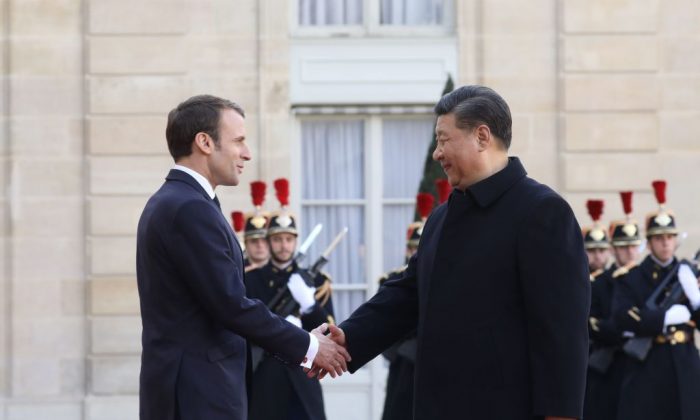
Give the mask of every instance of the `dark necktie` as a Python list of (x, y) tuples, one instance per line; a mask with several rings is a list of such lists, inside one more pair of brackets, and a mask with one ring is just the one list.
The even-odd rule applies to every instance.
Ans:
[(220, 202), (217, 196), (215, 195), (213, 199), (214, 202), (219, 209), (220, 211), (221, 209), (221, 207)]

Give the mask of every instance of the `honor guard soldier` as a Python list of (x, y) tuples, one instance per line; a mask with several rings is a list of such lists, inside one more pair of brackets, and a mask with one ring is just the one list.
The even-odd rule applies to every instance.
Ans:
[[(390, 362), (382, 420), (402, 420), (412, 418), (413, 404), (414, 376), (417, 344), (415, 330), (395, 344), (382, 354)], [(425, 221), (433, 208), (434, 202), (434, 196), (429, 193), (418, 193), (417, 198), (417, 208), (420, 220), (410, 224), (407, 231), (406, 253), (405, 258), (406, 262), (416, 253)], [(379, 281), (381, 287), (385, 282), (400, 278), (405, 270), (405, 266), (385, 274)]]
[(591, 306), (589, 328), (592, 347), (589, 363), (586, 397), (584, 408), (584, 418), (592, 420), (617, 420), (617, 407), (626, 361), (622, 349), (625, 339), (629, 334), (622, 331), (616, 326), (612, 318), (612, 302), (615, 284), (625, 277), (638, 263), (641, 241), (641, 233), (637, 223), (632, 217), (632, 191), (620, 192), (626, 219), (611, 222), (609, 230), (615, 262), (602, 274), (596, 277), (592, 285)]
[(609, 247), (610, 249), (609, 239), (606, 230), (600, 223), (600, 218), (603, 212), (604, 201), (600, 200), (588, 200), (586, 204), (588, 212), (593, 221), (593, 226), (582, 228), (582, 233), (584, 237), (584, 246), (588, 257), (591, 280), (594, 280), (596, 277), (604, 272), (609, 258)]
[(621, 329), (633, 332), (635, 336), (629, 339), (623, 348), (629, 356), (618, 407), (618, 419), (653, 420), (688, 420), (700, 418), (700, 357), (694, 343), (694, 331), (700, 319), (700, 292), (695, 266), (686, 260), (680, 261), (674, 256), (677, 245), (678, 231), (673, 213), (666, 208), (665, 181), (656, 181), (652, 184), (660, 208), (646, 218), (646, 233), (650, 255), (643, 260), (640, 265), (617, 283), (613, 300), (613, 311), (616, 323)]
[(245, 268), (247, 272), (265, 265), (269, 260), (269, 248), (267, 240), (267, 230), (268, 216), (262, 210), (262, 206), (264, 202), (266, 190), (266, 184), (261, 181), (253, 181), (251, 184), (251, 195), (254, 207), (254, 211), (246, 217), (245, 223), (244, 242), (246, 251)]
[[(311, 278), (307, 270), (299, 267), (294, 259), (298, 233), (295, 218), (287, 209), (289, 193), (289, 185), (287, 179), (279, 179), (274, 182), (277, 197), (281, 205), (281, 210), (270, 218), (267, 227), (267, 238), (270, 248), (270, 260), (266, 265), (248, 272), (246, 276), (246, 288), (248, 297), (262, 300), (272, 310), (292, 323), (309, 331), (324, 323), (334, 323), (330, 281), (330, 277), (322, 273)], [(318, 378), (309, 379), (301, 367), (289, 365), (269, 355), (265, 354), (254, 369), (249, 414), (249, 420), (325, 420), (322, 390)], [(274, 302), (285, 300), (286, 295), (293, 305), (292, 311), (282, 311), (283, 305), (279, 305)]]

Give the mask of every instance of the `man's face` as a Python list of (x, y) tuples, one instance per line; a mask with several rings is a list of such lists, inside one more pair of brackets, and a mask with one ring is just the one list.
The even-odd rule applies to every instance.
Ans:
[(269, 237), (270, 251), (272, 259), (278, 263), (285, 263), (291, 260), (296, 249), (296, 244), (297, 240), (296, 236), (290, 233), (278, 233)]
[(639, 257), (639, 247), (636, 245), (625, 245), (621, 246), (613, 246), (613, 252), (618, 266), (624, 266), (634, 261), (637, 261)]
[(450, 113), (438, 117), (436, 125), (436, 139), (437, 143), (436, 148), (433, 154), (433, 159), (440, 162), (450, 184), (455, 188), (459, 187), (462, 189), (471, 184), (471, 180), (477, 176), (479, 157), (478, 139), (476, 134), (478, 130), (461, 129), (456, 126), (456, 120), (454, 114)]
[(243, 117), (234, 110), (230, 109), (226, 109), (220, 112), (220, 118), (218, 130), (219, 139), (218, 144), (215, 144), (208, 163), (211, 176), (210, 180), (215, 188), (217, 185), (234, 186), (238, 185), (244, 166), (244, 162), (251, 159), (251, 154), (246, 142), (244, 121)]
[(609, 253), (607, 248), (595, 248), (591, 249), (587, 249), (586, 253), (588, 257), (590, 271), (593, 272), (604, 268), (607, 263)]
[(675, 252), (677, 241), (677, 236), (674, 234), (662, 234), (649, 237), (649, 245), (651, 253), (660, 261), (664, 262), (672, 259)]
[(268, 244), (266, 238), (251, 238), (245, 240), (246, 251), (250, 261), (257, 264), (267, 261), (269, 258), (270, 253)]

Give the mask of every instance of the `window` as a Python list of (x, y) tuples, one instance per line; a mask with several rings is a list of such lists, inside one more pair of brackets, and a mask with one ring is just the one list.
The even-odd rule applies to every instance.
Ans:
[(297, 0), (293, 3), (292, 12), (293, 18), (292, 29), (295, 34), (302, 35), (358, 35), (393, 34), (410, 35), (415, 33), (422, 34), (444, 34), (452, 31), (453, 21), (454, 0)]
[(447, 0), (381, 0), (380, 25), (387, 25), (406, 26), (417, 25), (442, 25), (444, 22), (444, 11)]
[(403, 264), (407, 226), (414, 220), (415, 198), (423, 170), (426, 154), (432, 138), (433, 117), (425, 115), (416, 115), (408, 117), (376, 116), (339, 117), (310, 117), (302, 119), (300, 126), (301, 150), (301, 212), (302, 238), (306, 237), (317, 223), (323, 223), (323, 231), (309, 252), (312, 259), (319, 255), (343, 227), (349, 227), (349, 233), (332, 254), (327, 269), (333, 279), (334, 305), (337, 321), (342, 321), (358, 306), (369, 298), (376, 289), (376, 281), (383, 272), (399, 267)]
[(339, 25), (361, 25), (363, 12), (363, 0), (298, 0), (298, 24), (301, 26), (316, 26)]

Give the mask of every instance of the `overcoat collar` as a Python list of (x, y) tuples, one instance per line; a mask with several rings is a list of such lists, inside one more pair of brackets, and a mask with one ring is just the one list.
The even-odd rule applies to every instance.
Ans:
[(455, 188), (452, 194), (464, 194), (469, 193), (479, 207), (485, 208), (491, 205), (517, 182), (527, 175), (527, 173), (520, 161), (517, 157), (509, 157), (508, 164), (502, 170), (479, 182), (467, 188), (466, 193), (463, 193)]

